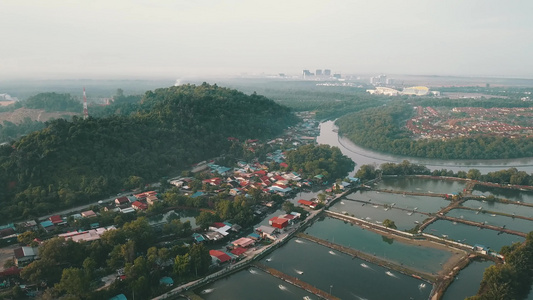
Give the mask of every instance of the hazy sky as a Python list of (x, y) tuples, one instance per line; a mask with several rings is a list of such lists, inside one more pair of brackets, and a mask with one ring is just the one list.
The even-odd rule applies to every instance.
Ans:
[(0, 0), (0, 79), (27, 78), (177, 78), (196, 75), (278, 74), (298, 74), (303, 69), (328, 69), (345, 74), (378, 73), (524, 77), (533, 78), (533, 1), (529, 0), (380, 0), (269, 0), (263, 1), (233, 0), (86, 0), (80, 1), (44, 0)]

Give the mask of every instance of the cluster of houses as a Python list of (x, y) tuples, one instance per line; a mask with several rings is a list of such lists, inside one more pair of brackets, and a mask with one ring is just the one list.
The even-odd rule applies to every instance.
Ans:
[(110, 204), (104, 207), (104, 211), (111, 211), (125, 213), (130, 213), (136, 211), (144, 211), (148, 209), (148, 207), (158, 202), (157, 192), (153, 191), (149, 191), (145, 192), (127, 196), (122, 196), (117, 198)]
[[(284, 214), (277, 217), (274, 217), (269, 220), (269, 225), (262, 225), (256, 228), (253, 233), (235, 240), (231, 241), (229, 246), (224, 250), (210, 250), (210, 254), (212, 258), (212, 266), (219, 266), (227, 262), (234, 262), (239, 260), (251, 249), (255, 249), (255, 244), (262, 240), (269, 240), (273, 241), (277, 240), (279, 236), (287, 227), (292, 225), (300, 219), (301, 213), (293, 212), (289, 214)], [(213, 223), (205, 233), (194, 233), (192, 236), (196, 243), (211, 241), (219, 241), (225, 239), (231, 231), (236, 232), (240, 231), (240, 226), (231, 224), (227, 222), (220, 222), (218, 223)]]
[[(268, 166), (258, 163), (248, 164), (244, 162), (238, 162), (238, 167), (232, 169), (212, 164), (207, 164), (213, 174), (217, 174), (217, 177), (206, 179), (201, 182), (205, 185), (220, 189), (214, 190), (217, 192), (224, 190), (223, 188), (230, 187), (229, 194), (235, 196), (248, 193), (253, 189), (259, 190), (265, 193), (275, 193), (282, 196), (286, 196), (294, 192), (292, 184), (300, 187), (305, 186), (310, 186), (311, 182), (307, 180), (303, 180), (297, 172), (268, 172)], [(186, 192), (190, 190), (189, 184), (194, 179), (188, 178), (178, 178), (170, 181), (170, 183)], [(203, 191), (189, 195), (194, 198), (205, 195)], [(283, 168), (289, 167), (284, 161), (279, 164)], [(273, 153), (271, 159), (277, 160), (277, 154)]]

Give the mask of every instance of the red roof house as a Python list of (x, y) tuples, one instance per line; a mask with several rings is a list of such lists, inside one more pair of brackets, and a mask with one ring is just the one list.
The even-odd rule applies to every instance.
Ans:
[(274, 217), (269, 220), (269, 225), (271, 225), (273, 227), (281, 229), (282, 229), (289, 225), (288, 224), (289, 220), (287, 219), (276, 217)]
[(298, 203), (306, 206), (310, 206), (309, 207), (314, 209), (316, 207), (317, 203), (310, 201), (301, 199), (297, 201), (299, 202)]
[(231, 243), (236, 247), (247, 247), (252, 246), (255, 242), (253, 239), (245, 237), (243, 237), (236, 240)]
[(136, 201), (132, 203), (132, 208), (136, 209), (137, 210), (146, 210), (148, 207), (149, 206), (145, 203), (138, 201)]
[(221, 251), (217, 250), (210, 250), (209, 252), (210, 256), (216, 259), (219, 263), (223, 263), (227, 261), (231, 260), (231, 257), (225, 253)]
[(115, 204), (117, 205), (121, 205), (126, 204), (130, 202), (129, 199), (125, 196), (121, 197), (115, 199)]
[(248, 250), (246, 249), (241, 247), (237, 247), (235, 248), (230, 252), (233, 254), (239, 256), (246, 252)]
[(58, 224), (63, 223), (63, 219), (59, 215), (56, 215), (49, 217), (49, 220), (54, 224)]

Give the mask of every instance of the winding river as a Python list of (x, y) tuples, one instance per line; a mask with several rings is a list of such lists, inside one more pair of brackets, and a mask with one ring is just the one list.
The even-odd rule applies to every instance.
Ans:
[(362, 148), (356, 145), (346, 138), (338, 136), (337, 129), (333, 121), (327, 121), (320, 124), (320, 134), (317, 138), (318, 144), (327, 144), (340, 148), (343, 154), (351, 158), (357, 165), (354, 172), (358, 170), (358, 166), (368, 164), (377, 164), (378, 166), (383, 163), (390, 162), (398, 163), (404, 160), (408, 160), (414, 163), (423, 164), (431, 170), (440, 169), (444, 168), (456, 172), (461, 170), (466, 172), (470, 169), (479, 169), (482, 173), (486, 173), (514, 167), (520, 171), (524, 171), (528, 173), (533, 173), (533, 157), (517, 159), (483, 160), (441, 160), (417, 158), (386, 154)]

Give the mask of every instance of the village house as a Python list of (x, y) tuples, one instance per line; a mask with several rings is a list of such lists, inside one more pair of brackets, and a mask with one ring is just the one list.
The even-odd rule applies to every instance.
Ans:
[(276, 234), (280, 231), (276, 228), (269, 226), (268, 226), (263, 225), (255, 229), (256, 231), (260, 236), (263, 239), (267, 238), (271, 240), (276, 240), (277, 238)]
[(95, 212), (91, 210), (87, 210), (89, 211), (85, 211), (81, 213), (81, 216), (85, 218), (97, 217), (95, 216), (97, 216)]
[(311, 209), (315, 209), (317, 205), (317, 203), (316, 202), (300, 199), (299, 201), (298, 199), (298, 204), (299, 204), (310, 207)]
[(274, 217), (269, 220), (269, 225), (270, 225), (275, 228), (282, 229), (283, 229), (289, 225), (289, 220), (287, 219), (276, 217)]
[(15, 259), (14, 261), (16, 265), (16, 266), (21, 267), (25, 266), (32, 262), (33, 261), (38, 258), (38, 248), (30, 247), (21, 247), (13, 250)]
[(66, 239), (70, 239), (74, 241), (75, 242), (88, 241), (86, 242), (100, 239), (104, 232), (111, 230), (115, 230), (117, 228), (113, 226), (108, 226), (110, 227), (102, 228), (104, 227), (98, 228), (94, 228), (90, 230), (84, 231), (75, 231), (57, 235)]
[(238, 247), (247, 248), (252, 246), (256, 243), (255, 242), (253, 239), (245, 237), (242, 237), (232, 242), (232, 244), (234, 247)]
[(121, 196), (123, 197), (116, 198), (114, 201), (114, 202), (116, 206), (120, 206), (123, 205), (128, 204), (130, 203), (129, 199), (125, 196)]
[(139, 211), (143, 211), (148, 209), (148, 205), (145, 203), (140, 201), (136, 201), (132, 203), (131, 207), (136, 210)]
[(218, 250), (210, 250), (209, 253), (212, 259), (212, 264), (214, 265), (218, 265), (226, 262), (231, 261), (232, 257), (226, 253), (222, 251)]
[(159, 201), (158, 197), (155, 195), (151, 195), (146, 198), (146, 201), (148, 205), (152, 205)]

